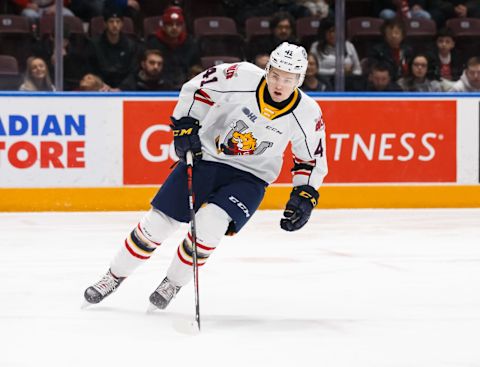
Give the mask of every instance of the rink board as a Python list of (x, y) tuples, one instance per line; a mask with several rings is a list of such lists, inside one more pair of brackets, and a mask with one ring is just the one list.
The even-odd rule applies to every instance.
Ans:
[[(177, 99), (176, 93), (138, 95), (134, 94), (0, 94), (0, 211), (75, 210), (138, 210), (148, 207), (149, 200), (168, 175), (176, 159), (168, 121)], [(330, 171), (321, 190), (320, 208), (406, 207), (479, 207), (479, 115), (480, 95), (392, 94), (388, 95), (316, 94), (315, 98), (321, 106), (327, 130), (326, 150)], [(288, 149), (278, 180), (268, 190), (262, 209), (282, 208), (289, 193), (291, 154)]]
[[(327, 209), (342, 208), (469, 208), (480, 207), (480, 186), (476, 185), (466, 186), (462, 185), (414, 186), (337, 186), (325, 185), (320, 189), (321, 197), (318, 207)], [(36, 211), (132, 211), (148, 209), (150, 201), (157, 191), (157, 187), (124, 187), (120, 188), (55, 188), (33, 189), (0, 189), (0, 211), (17, 211), (21, 212)], [(262, 209), (283, 209), (290, 193), (290, 187), (274, 185), (268, 188), (266, 196), (260, 207)]]

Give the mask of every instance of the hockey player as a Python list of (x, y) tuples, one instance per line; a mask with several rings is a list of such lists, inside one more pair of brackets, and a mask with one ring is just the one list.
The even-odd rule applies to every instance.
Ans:
[[(287, 231), (296, 231), (306, 224), (319, 197), (317, 190), (328, 172), (325, 151), (325, 129), (320, 108), (315, 101), (299, 90), (304, 78), (307, 66), (307, 56), (305, 48), (284, 42), (271, 53), (269, 62), (265, 71), (247, 62), (214, 66), (189, 81), (182, 87), (178, 102), (171, 117), (175, 150), (180, 161), (151, 202), (152, 207), (128, 236), (111, 263), (110, 268), (104, 277), (84, 292), (87, 303), (98, 303), (117, 289), (121, 282), (152, 255), (155, 250), (184, 222), (189, 223), (187, 192), (186, 155), (189, 150), (194, 157), (193, 178), (193, 190), (195, 195), (198, 265), (202, 266), (215, 249), (224, 235), (237, 233), (254, 214), (263, 198), (267, 186), (277, 178), (281, 169), (284, 151), (290, 141), (294, 155), (293, 178), (293, 189), (280, 222), (281, 228)], [(150, 302), (160, 309), (166, 308), (177, 292), (193, 278), (192, 265), (192, 240), (189, 232), (176, 251), (166, 276), (150, 297)]]

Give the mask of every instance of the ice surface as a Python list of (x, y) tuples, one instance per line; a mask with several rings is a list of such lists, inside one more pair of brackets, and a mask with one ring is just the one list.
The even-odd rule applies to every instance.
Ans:
[(109, 261), (143, 213), (136, 212), (116, 213), (0, 213), (0, 367), (169, 366), (235, 366), (401, 367), (480, 367), (480, 210), (476, 209), (434, 210), (317, 210), (306, 227), (297, 233), (287, 233), (279, 229), (280, 211), (259, 211), (239, 235), (225, 239), (200, 272), (201, 335), (187, 336), (182, 328), (194, 319), (194, 294), (192, 285), (184, 287), (166, 311), (146, 314), (149, 295), (163, 278), (171, 258), (186, 229), (179, 231), (157, 251), (153, 258), (122, 284), (118, 291), (100, 304), (81, 310), (84, 289), (100, 278), (108, 268)]

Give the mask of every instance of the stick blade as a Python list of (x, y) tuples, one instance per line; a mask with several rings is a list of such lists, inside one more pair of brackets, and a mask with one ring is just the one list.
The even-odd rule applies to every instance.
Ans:
[(182, 334), (191, 335), (199, 335), (200, 333), (200, 329), (198, 323), (194, 320), (181, 319), (177, 319), (173, 321), (173, 328), (178, 332)]

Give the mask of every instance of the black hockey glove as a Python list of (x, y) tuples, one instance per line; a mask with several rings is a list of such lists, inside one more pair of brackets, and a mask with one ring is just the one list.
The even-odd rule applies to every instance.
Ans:
[(309, 219), (313, 208), (317, 205), (319, 194), (312, 186), (306, 185), (303, 185), (294, 187), (290, 195), (290, 198), (286, 205), (283, 215), (285, 217), (281, 219), (280, 224), (281, 228), (287, 231), (295, 231), (303, 227)]
[(198, 134), (199, 130), (201, 127), (199, 121), (191, 117), (183, 117), (178, 120), (171, 116), (172, 125), (170, 125), (173, 131), (175, 152), (181, 161), (186, 162), (186, 155), (188, 151), (191, 151), (194, 160), (198, 160), (202, 158), (202, 148), (200, 138)]

